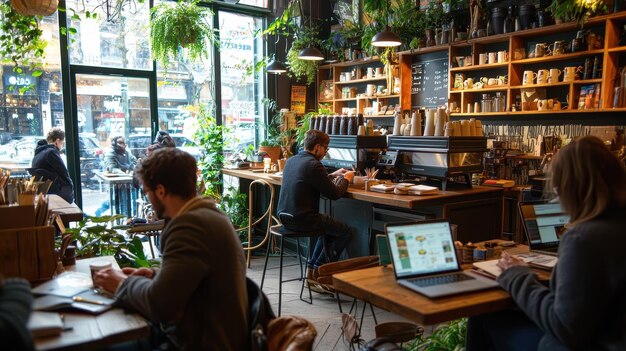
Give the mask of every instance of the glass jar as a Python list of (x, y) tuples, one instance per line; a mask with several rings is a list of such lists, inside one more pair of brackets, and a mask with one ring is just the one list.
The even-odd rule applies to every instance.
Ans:
[(492, 112), (492, 99), (490, 95), (488, 94), (484, 94), (482, 95), (481, 108), (481, 112)]

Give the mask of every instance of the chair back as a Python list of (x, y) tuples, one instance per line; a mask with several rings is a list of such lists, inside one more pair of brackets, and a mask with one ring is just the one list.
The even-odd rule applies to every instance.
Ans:
[(268, 325), (271, 320), (276, 318), (267, 298), (260, 288), (256, 284), (255, 282), (248, 277), (246, 277), (246, 284), (248, 296), (248, 300), (249, 314), (248, 318), (250, 335), (250, 350), (255, 351), (267, 351), (267, 333)]
[[(249, 268), (250, 266), (251, 252), (263, 246), (269, 240), (270, 234), (270, 229), (273, 223), (272, 221), (278, 224), (278, 220), (272, 215), (275, 195), (275, 190), (272, 184), (263, 179), (256, 179), (250, 183), (248, 195), (249, 200), (248, 209), (249, 215), (248, 213), (249, 222), (248, 226), (236, 230), (237, 233), (247, 230), (248, 241), (243, 243), (244, 245), (243, 249), (247, 252), (247, 264)], [(260, 184), (263, 188), (267, 188), (271, 194), (265, 212), (254, 221), (254, 201), (255, 187)], [(253, 246), (252, 237), (254, 227), (262, 222), (265, 218), (267, 221), (265, 232), (265, 238), (259, 243)]]

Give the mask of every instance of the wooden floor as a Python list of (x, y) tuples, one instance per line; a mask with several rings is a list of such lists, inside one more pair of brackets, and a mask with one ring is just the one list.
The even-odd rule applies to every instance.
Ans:
[[(295, 315), (305, 318), (315, 325), (318, 335), (315, 342), (314, 350), (350, 350), (350, 345), (342, 339), (342, 320), (337, 301), (335, 297), (320, 294), (313, 292), (313, 303), (309, 304), (300, 300), (301, 281), (297, 280), (290, 282), (283, 283), (282, 315)], [(270, 300), (275, 314), (278, 309), (278, 271), (279, 258), (270, 258), (263, 290)], [(361, 335), (363, 340), (368, 341), (375, 338), (374, 328), (375, 324), (369, 304), (367, 306), (362, 325)], [(263, 270), (264, 258), (260, 257), (252, 257), (251, 266), (248, 270), (248, 276), (260, 285)], [(299, 277), (300, 273), (300, 268), (295, 258), (285, 258), (285, 267), (283, 271), (283, 279)], [(373, 308), (378, 323), (394, 321), (407, 321), (403, 318), (378, 308)], [(348, 312), (354, 300), (346, 296), (341, 296), (343, 312)], [(359, 323), (363, 308), (363, 302), (358, 302), (358, 319)], [(304, 297), (309, 297), (306, 288)]]

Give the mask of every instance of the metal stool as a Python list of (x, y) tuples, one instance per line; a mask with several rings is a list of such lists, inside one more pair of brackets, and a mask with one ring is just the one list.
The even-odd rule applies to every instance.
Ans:
[[(309, 286), (309, 300), (304, 300), (302, 296), (304, 289), (304, 272), (300, 252), (300, 238), (314, 238), (325, 235), (323, 230), (305, 231), (296, 231), (290, 230), (280, 225), (273, 225), (270, 230), (270, 234), (275, 237), (279, 237), (280, 262), (279, 267), (279, 291), (278, 316), (281, 316), (282, 294), (282, 283), (297, 280), (302, 280), (302, 285), (300, 295), (300, 299), (312, 305), (312, 294)], [(296, 240), (298, 261), (300, 265), (300, 277), (286, 280), (283, 280), (283, 253), (284, 255), (283, 245), (285, 237), (290, 238), (295, 238)], [(270, 245), (268, 244), (260, 288), (263, 288), (266, 271), (270, 253)], [(282, 221), (285, 216), (292, 217), (290, 214), (280, 213), (279, 217)], [(311, 245), (309, 245), (307, 256), (307, 261), (311, 251)]]

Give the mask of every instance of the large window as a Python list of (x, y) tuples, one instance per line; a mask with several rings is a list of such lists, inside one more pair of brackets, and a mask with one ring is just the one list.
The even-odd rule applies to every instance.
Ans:
[(103, 7), (94, 7), (94, 2), (79, 1), (68, 1), (68, 7), (78, 10), (83, 9), (97, 13), (97, 19), (70, 20), (69, 26), (77, 29), (77, 34), (70, 37), (74, 41), (70, 46), (70, 63), (74, 64), (133, 69), (152, 69), (152, 62), (150, 57), (149, 36), (149, 15), (148, 0), (141, 3), (137, 1), (132, 2), (132, 6), (126, 6), (119, 12), (109, 12), (108, 17)]
[(263, 75), (252, 76), (246, 75), (246, 65), (256, 63), (263, 53), (263, 47), (261, 39), (254, 37), (254, 31), (262, 28), (263, 23), (262, 18), (219, 11), (221, 47), (221, 79), (220, 83), (222, 120), (223, 124), (231, 127), (236, 130), (237, 144), (232, 147), (240, 150), (255, 142), (258, 123), (265, 120), (264, 107), (261, 103), (264, 90), (264, 79)]
[[(0, 162), (22, 164), (28, 167), (33, 156), (37, 140), (42, 139), (51, 127), (64, 125), (64, 111), (63, 107), (60, 68), (60, 54), (58, 22), (56, 14), (41, 19), (40, 26), (43, 31), (43, 39), (47, 41), (48, 45), (45, 50), (46, 62), (42, 76), (36, 77), (25, 67), (20, 67), (25, 70), (25, 74), (18, 74), (14, 72), (14, 66), (8, 64), (0, 67), (0, 73), (3, 77), (0, 81)], [(32, 87), (23, 94), (18, 93), (20, 89), (28, 86)]]

